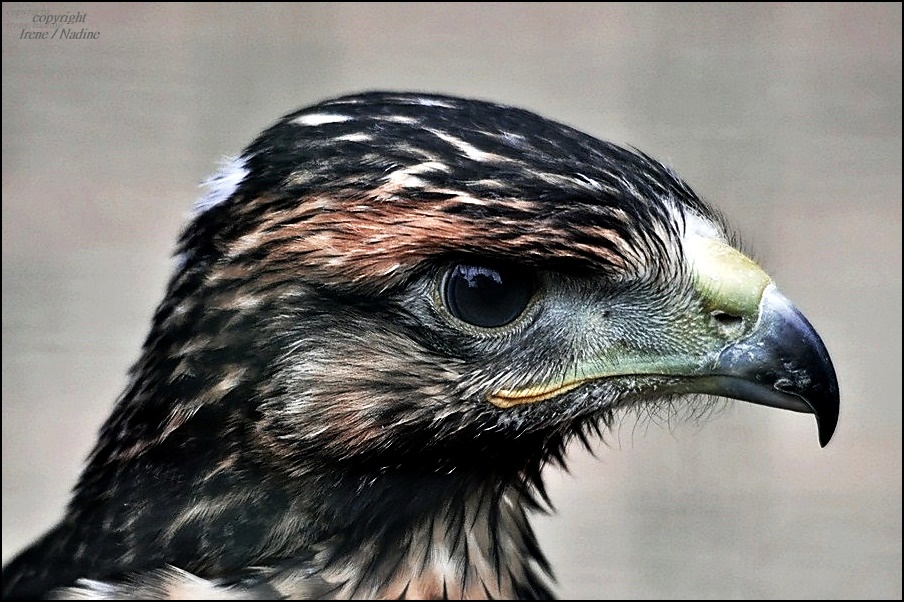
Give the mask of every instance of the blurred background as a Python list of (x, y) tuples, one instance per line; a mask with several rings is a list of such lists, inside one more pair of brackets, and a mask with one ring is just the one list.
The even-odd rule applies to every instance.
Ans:
[[(557, 593), (564, 598), (898, 598), (902, 597), (901, 208), (901, 4), (858, 4), (318, 3), (283, 5), (4, 3), (2, 53), (2, 548), (4, 561), (58, 520), (99, 427), (124, 384), (167, 280), (173, 243), (206, 175), (282, 114), (320, 99), (366, 89), (412, 89), (478, 97), (519, 105), (612, 141), (632, 144), (669, 163), (742, 231), (747, 247), (816, 326), (834, 357), (842, 392), (842, 416), (833, 442), (820, 450), (813, 417), (738, 403), (705, 424), (661, 424), (629, 416), (591, 454), (574, 446), (569, 473), (550, 469), (548, 479), (556, 513), (535, 523), (558, 578)], [(33, 14), (85, 14), (70, 30), (99, 33), (96, 39), (26, 39), (21, 32), (39, 32)]]

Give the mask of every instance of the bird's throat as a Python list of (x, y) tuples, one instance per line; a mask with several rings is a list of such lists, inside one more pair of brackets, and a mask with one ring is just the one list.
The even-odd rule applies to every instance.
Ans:
[(549, 597), (542, 574), (548, 569), (527, 519), (526, 509), (535, 504), (528, 493), (516, 487), (500, 488), (496, 485), (457, 487), (454, 492), (442, 491), (454, 480), (438, 479), (430, 490), (409, 488), (404, 477), (396, 483), (383, 483), (378, 497), (371, 497), (374, 492), (364, 492), (364, 497), (349, 504), (360, 508), (353, 525), (324, 543), (314, 560), (317, 570), (336, 598), (483, 599), (507, 599)]

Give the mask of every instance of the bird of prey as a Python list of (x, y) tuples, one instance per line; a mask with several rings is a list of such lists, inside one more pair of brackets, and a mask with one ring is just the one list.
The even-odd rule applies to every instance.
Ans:
[(547, 504), (541, 474), (546, 464), (562, 464), (567, 443), (603, 432), (622, 412), (679, 413), (722, 396), (816, 415), (820, 444), (827, 444), (837, 424), (839, 393), (832, 362), (816, 331), (757, 264), (740, 251), (725, 221), (669, 168), (639, 151), (611, 144), (525, 110), (482, 101), (419, 93), (370, 92), (328, 100), (285, 116), (215, 174), (178, 242), (177, 265), (126, 389), (104, 425), (62, 521), (3, 568), (3, 597), (122, 598), (549, 598), (552, 575), (527, 517)]

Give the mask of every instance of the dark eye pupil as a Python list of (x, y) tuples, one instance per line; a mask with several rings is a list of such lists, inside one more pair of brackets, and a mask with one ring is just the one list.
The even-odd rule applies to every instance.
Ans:
[(515, 320), (525, 309), (536, 291), (536, 282), (531, 272), (514, 267), (507, 267), (458, 264), (447, 275), (443, 284), (443, 292), (445, 304), (452, 315), (468, 324), (489, 328), (502, 326)]

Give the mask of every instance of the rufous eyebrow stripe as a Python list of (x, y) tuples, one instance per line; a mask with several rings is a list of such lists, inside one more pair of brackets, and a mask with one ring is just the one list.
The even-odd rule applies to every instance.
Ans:
[[(395, 195), (397, 189), (382, 189), (378, 194), (395, 197), (381, 200), (314, 195), (300, 199), (294, 208), (263, 214), (252, 230), (246, 231), (228, 244), (225, 255), (235, 260), (253, 253), (266, 253), (273, 265), (296, 266), (324, 280), (338, 283), (369, 281), (380, 287), (390, 284), (394, 277), (401, 277), (426, 259), (455, 254), (471, 254), (542, 263), (559, 259), (580, 259), (623, 270), (632, 253), (616, 230), (596, 224), (577, 224), (567, 228), (550, 220), (524, 224), (524, 214), (542, 215), (538, 204), (524, 199), (494, 199), (492, 203), (463, 194), (439, 201), (412, 200)], [(492, 219), (459, 211), (465, 205), (489, 206), (498, 213)]]

